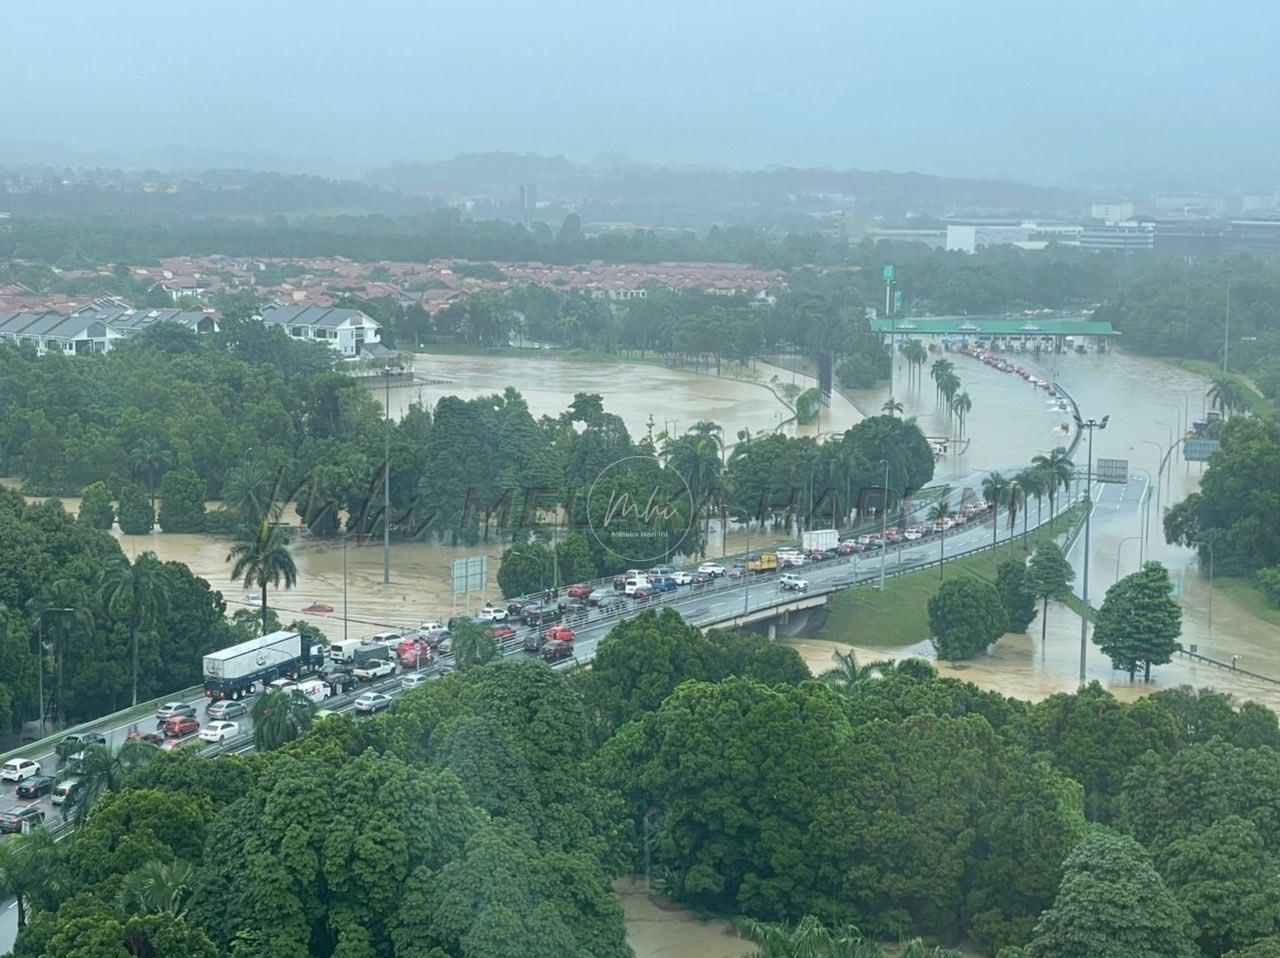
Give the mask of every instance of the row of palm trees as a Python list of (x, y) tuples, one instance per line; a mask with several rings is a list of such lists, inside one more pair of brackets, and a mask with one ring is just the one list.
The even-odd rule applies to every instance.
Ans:
[(931, 366), (931, 377), (935, 384), (935, 400), (938, 405), (945, 403), (950, 414), (957, 422), (960, 436), (964, 434), (966, 418), (973, 406), (972, 400), (967, 391), (962, 390), (962, 383), (955, 371), (954, 363), (946, 358), (938, 358)]
[(1220, 376), (1213, 381), (1206, 394), (1213, 408), (1219, 410), (1226, 419), (1237, 413), (1249, 411), (1253, 406), (1248, 388), (1237, 379)]
[[(1026, 547), (1029, 528), (1027, 503), (1031, 497), (1037, 500), (1038, 524), (1043, 521), (1043, 499), (1050, 499), (1050, 529), (1056, 528), (1056, 504), (1059, 493), (1068, 491), (1074, 474), (1074, 465), (1064, 447), (1057, 447), (1049, 455), (1035, 455), (1030, 466), (1011, 476), (1006, 476), (997, 471), (990, 473), (983, 479), (982, 492), (984, 500), (991, 504), (994, 512), (1005, 506), (1008, 513), (1008, 528), (1014, 531), (1019, 511), (1023, 518), (1023, 546)], [(993, 548), (996, 544), (997, 522), (993, 517), (992, 528)], [(1010, 549), (1013, 538), (1011, 534)]]

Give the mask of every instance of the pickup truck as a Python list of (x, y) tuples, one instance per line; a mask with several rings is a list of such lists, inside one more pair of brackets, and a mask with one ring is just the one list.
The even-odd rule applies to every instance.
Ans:
[(390, 660), (371, 660), (351, 670), (353, 674), (357, 679), (368, 681), (393, 675), (397, 668), (396, 663)]
[(810, 584), (804, 579), (792, 573), (786, 573), (781, 578), (780, 585), (781, 591), (807, 592)]

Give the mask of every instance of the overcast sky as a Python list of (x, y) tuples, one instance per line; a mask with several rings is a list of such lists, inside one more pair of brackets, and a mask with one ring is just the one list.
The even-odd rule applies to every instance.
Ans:
[(115, 0), (111, 3), (7, 3), (4, 52), (0, 59), (0, 141), (66, 145), (89, 155), (145, 155), (164, 147), (286, 158), (327, 169), (356, 170), (395, 159), (441, 158), (462, 151), (497, 149), (563, 154), (575, 159), (620, 152), (642, 160), (750, 167), (784, 164), (1014, 177), (1038, 183), (1097, 185), (1180, 180), (1222, 187), (1276, 186), (1280, 122), (1280, 4), (1273, 0), (1055, 0), (826, 0), (704, 2), (700, 0), (466, 0), (454, 3), (227, 0), (209, 5)]

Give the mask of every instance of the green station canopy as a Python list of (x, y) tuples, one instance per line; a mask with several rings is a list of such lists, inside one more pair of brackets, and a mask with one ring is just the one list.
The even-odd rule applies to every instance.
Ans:
[(945, 317), (900, 317), (893, 320), (878, 318), (870, 320), (872, 332), (888, 333), (891, 328), (897, 333), (906, 334), (972, 336), (1010, 335), (1119, 336), (1109, 322), (1080, 319), (1029, 317), (1003, 317), (949, 316)]

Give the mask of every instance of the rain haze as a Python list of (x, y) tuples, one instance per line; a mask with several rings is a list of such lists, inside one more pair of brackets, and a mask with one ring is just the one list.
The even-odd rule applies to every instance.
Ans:
[(23, 4), (6, 12), (10, 45), (0, 66), (0, 161), (121, 165), (241, 165), (353, 176), (394, 160), (440, 159), (464, 151), (505, 150), (567, 156), (577, 161), (620, 155), (644, 162), (754, 168), (776, 165), (908, 170), (947, 175), (1008, 177), (1047, 185), (1098, 187), (1173, 184), (1245, 189), (1264, 178), (1276, 147), (1280, 73), (1272, 68), (1280, 9), (1266, 2), (1072, 3), (825, 3), (549, 2), (537, 3), (226, 3), (200, 12), (127, 1), (102, 5)]

